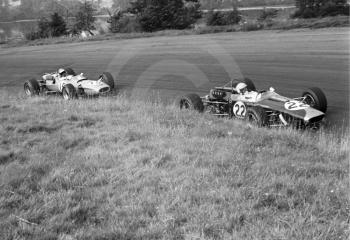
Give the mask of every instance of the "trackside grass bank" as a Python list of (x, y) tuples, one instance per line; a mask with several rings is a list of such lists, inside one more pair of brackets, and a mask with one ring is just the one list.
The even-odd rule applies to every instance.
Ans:
[(288, 130), (259, 129), (239, 121), (227, 120), (187, 111), (179, 111), (174, 106), (131, 100), (124, 96), (67, 102), (55, 97), (39, 97), (28, 99), (21, 96), (11, 96), (2, 90), (0, 99), (0, 239), (216, 239), (349, 239), (349, 132), (341, 136), (321, 132), (313, 133)]

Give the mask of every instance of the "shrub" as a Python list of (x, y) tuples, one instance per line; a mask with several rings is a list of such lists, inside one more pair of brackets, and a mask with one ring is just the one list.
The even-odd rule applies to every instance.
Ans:
[(38, 21), (38, 27), (39, 29), (37, 34), (38, 36), (38, 38), (45, 38), (49, 37), (51, 31), (50, 22), (47, 18), (43, 17)]
[(237, 9), (227, 12), (218, 12), (210, 11), (207, 16), (206, 21), (207, 25), (210, 26), (216, 26), (231, 25), (239, 23), (241, 19), (241, 16)]
[(263, 28), (263, 25), (259, 23), (254, 21), (255, 22), (244, 22), (246, 23), (242, 24), (241, 29), (243, 31), (254, 31), (259, 30)]
[(47, 18), (43, 17), (38, 21), (38, 31), (33, 31), (26, 34), (25, 36), (27, 40), (33, 40), (43, 38), (54, 37), (58, 37), (67, 34), (67, 30), (65, 21), (64, 20), (58, 13), (55, 13), (51, 15), (51, 17), (50, 22)]
[(125, 33), (140, 32), (142, 27), (140, 25), (136, 18), (136, 17), (124, 14), (124, 13), (120, 11), (116, 11), (112, 14), (108, 11), (110, 18), (106, 21), (110, 24), (109, 29), (112, 33)]
[(260, 14), (260, 16), (258, 18), (259, 21), (263, 21), (271, 19), (276, 17), (278, 13), (278, 10), (276, 9), (267, 9), (265, 8)]
[(345, 4), (346, 5), (341, 5), (337, 4), (334, 2), (327, 2), (325, 5), (320, 8), (319, 12), (318, 12), (321, 17), (331, 16), (342, 15), (349, 15), (349, 5)]
[(131, 7), (129, 10), (129, 12), (136, 14), (138, 22), (139, 22), (143, 30), (150, 32), (159, 30), (170, 29), (184, 29), (190, 26), (201, 16), (199, 10), (199, 4), (198, 0), (186, 0), (185, 2), (181, 0), (166, 0), (160, 1), (152, 0), (154, 1), (144, 0), (138, 0), (131, 3)]
[(323, 17), (329, 16), (344, 15), (349, 15), (349, 5), (346, 0), (336, 0), (338, 1), (330, 0), (296, 0), (296, 5), (299, 9), (291, 16), (294, 17), (306, 18)]
[(218, 26), (225, 25), (224, 23), (223, 25), (222, 14), (219, 12), (210, 11), (207, 16), (206, 19), (206, 24), (209, 26)]
[(107, 21), (110, 25), (109, 28), (112, 33), (115, 33), (120, 31), (120, 21), (123, 16), (123, 14), (118, 8), (118, 10), (113, 13), (113, 14), (108, 10), (107, 10), (110, 17), (109, 18)]
[(92, 4), (85, 1), (85, 3), (81, 5), (81, 6), (75, 17), (76, 21), (74, 26), (73, 28), (75, 32), (88, 31), (94, 30), (95, 28), (94, 24), (96, 19), (95, 19), (94, 15), (95, 9), (94, 9)]
[[(66, 24), (64, 20), (58, 13), (54, 13), (51, 17), (51, 21), (49, 22), (49, 26), (51, 34), (51, 36), (56, 37), (58, 37), (66, 34), (67, 33)], [(47, 29), (46, 23), (45, 24), (44, 22), (42, 27), (45, 29), (40, 29), (39, 30), (42, 34), (44, 34), (42, 30), (47, 30), (46, 27)], [(39, 24), (39, 29), (40, 27), (40, 25)], [(39, 23), (40, 24), (40, 21)]]
[(25, 39), (32, 41), (38, 39), (40, 39), (41, 38), (38, 32), (34, 31), (30, 32), (25, 34)]

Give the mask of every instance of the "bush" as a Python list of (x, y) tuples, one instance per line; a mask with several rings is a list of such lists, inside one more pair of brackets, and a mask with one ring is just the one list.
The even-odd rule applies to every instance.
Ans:
[(181, 0), (168, 0), (158, 1), (138, 0), (131, 3), (132, 7), (128, 10), (132, 13), (136, 14), (138, 22), (141, 24), (142, 30), (150, 32), (159, 30), (170, 29), (184, 29), (190, 27), (201, 15), (199, 11), (199, 6), (198, 0), (186, 0), (186, 4)]
[(345, 15), (349, 16), (349, 5), (346, 0), (336, 0), (338, 1), (330, 0), (317, 0), (319, 1), (311, 0), (296, 0), (296, 4), (298, 8), (298, 10), (291, 16), (295, 18), (297, 17), (304, 18), (324, 17), (328, 16)]
[(38, 38), (46, 38), (50, 36), (51, 34), (51, 27), (50, 22), (47, 18), (43, 17), (39, 20), (38, 24), (38, 28), (39, 28), (37, 35), (38, 35)]
[(247, 22), (243, 24), (242, 23), (241, 30), (244, 31), (255, 31), (263, 29), (263, 25), (257, 22)]
[(25, 34), (25, 39), (32, 41), (38, 39), (40, 39), (41, 38), (39, 33), (35, 31), (30, 32)]
[(233, 11), (225, 12), (218, 12), (210, 11), (207, 16), (206, 21), (207, 25), (210, 26), (218, 26), (231, 25), (239, 23), (241, 19), (241, 16), (237, 10), (231, 10)]
[(113, 14), (108, 10), (107, 10), (110, 17), (109, 18), (107, 21), (110, 25), (109, 28), (112, 33), (115, 33), (120, 31), (120, 21), (123, 16), (123, 13), (119, 10), (115, 11)]
[[(58, 13), (54, 13), (51, 17), (51, 21), (49, 23), (49, 27), (51, 34), (52, 37), (58, 37), (66, 34), (67, 33), (66, 24), (64, 20)], [(45, 23), (44, 23), (42, 27), (44, 27), (44, 29), (39, 29), (39, 31), (44, 35), (43, 30), (47, 31), (47, 27)], [(39, 24), (39, 28), (41, 27)], [(40, 25), (40, 22), (39, 23)]]
[(29, 33), (28, 32), (25, 36), (27, 40), (33, 40), (43, 38), (54, 37), (58, 37), (67, 34), (67, 30), (65, 21), (64, 20), (58, 13), (55, 13), (51, 15), (51, 17), (50, 22), (47, 18), (43, 17), (38, 21), (38, 31), (33, 31)]
[(263, 21), (271, 19), (276, 17), (278, 13), (278, 10), (276, 9), (267, 9), (265, 8), (261, 13), (259, 17), (258, 18), (259, 21)]
[(142, 28), (141, 26), (135, 17), (125, 15), (121, 14), (117, 14), (115, 15), (111, 15), (109, 21), (108, 19), (108, 24), (109, 22), (110, 26), (109, 28), (112, 33), (125, 33), (140, 32)]
[(328, 2), (328, 3), (321, 7), (319, 11), (319, 15), (322, 17), (331, 16), (341, 15), (345, 15), (349, 16), (349, 5), (337, 5), (336, 3), (332, 2)]
[(84, 31), (90, 31), (95, 29), (95, 28), (94, 24), (96, 19), (95, 20), (94, 15), (95, 9), (94, 9), (92, 4), (87, 2), (83, 3), (80, 8), (75, 17), (76, 20), (73, 30), (78, 33)]

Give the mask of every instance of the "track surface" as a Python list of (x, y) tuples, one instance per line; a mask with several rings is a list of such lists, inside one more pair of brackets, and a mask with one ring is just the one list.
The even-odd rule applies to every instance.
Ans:
[(176, 95), (188, 92), (194, 92), (205, 95), (211, 87), (224, 84), (232, 78), (247, 77), (251, 78), (259, 89), (264, 89), (272, 86), (281, 94), (292, 97), (299, 97), (304, 88), (311, 86), (317, 86), (323, 89), (327, 96), (329, 105), (327, 119), (330, 126), (349, 126), (349, 32), (347, 28), (331, 28), (318, 30), (270, 31), (264, 31), (245, 33), (239, 33), (170, 37), (158, 37), (142, 39), (94, 42), (0, 49), (0, 88), (16, 92), (21, 92), (24, 81), (32, 77), (39, 77), (41, 73), (54, 71), (61, 66), (73, 67), (78, 73), (83, 72), (92, 79), (97, 78), (102, 71), (109, 71), (114, 75), (119, 88), (125, 88), (127, 92), (136, 96), (152, 95), (154, 90), (159, 91), (160, 98), (166, 101), (172, 101)]

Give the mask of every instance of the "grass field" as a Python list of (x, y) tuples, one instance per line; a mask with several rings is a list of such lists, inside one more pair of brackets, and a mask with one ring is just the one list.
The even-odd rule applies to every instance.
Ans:
[(39, 97), (28, 99), (20, 95), (14, 96), (2, 90), (0, 96), (0, 239), (186, 239), (349, 239), (349, 132), (339, 135), (332, 135), (321, 131), (316, 133), (295, 131), (290, 129), (258, 129), (243, 122), (217, 118), (192, 112), (177, 110), (174, 106), (128, 99), (122, 95), (105, 98), (65, 102), (57, 97)]

